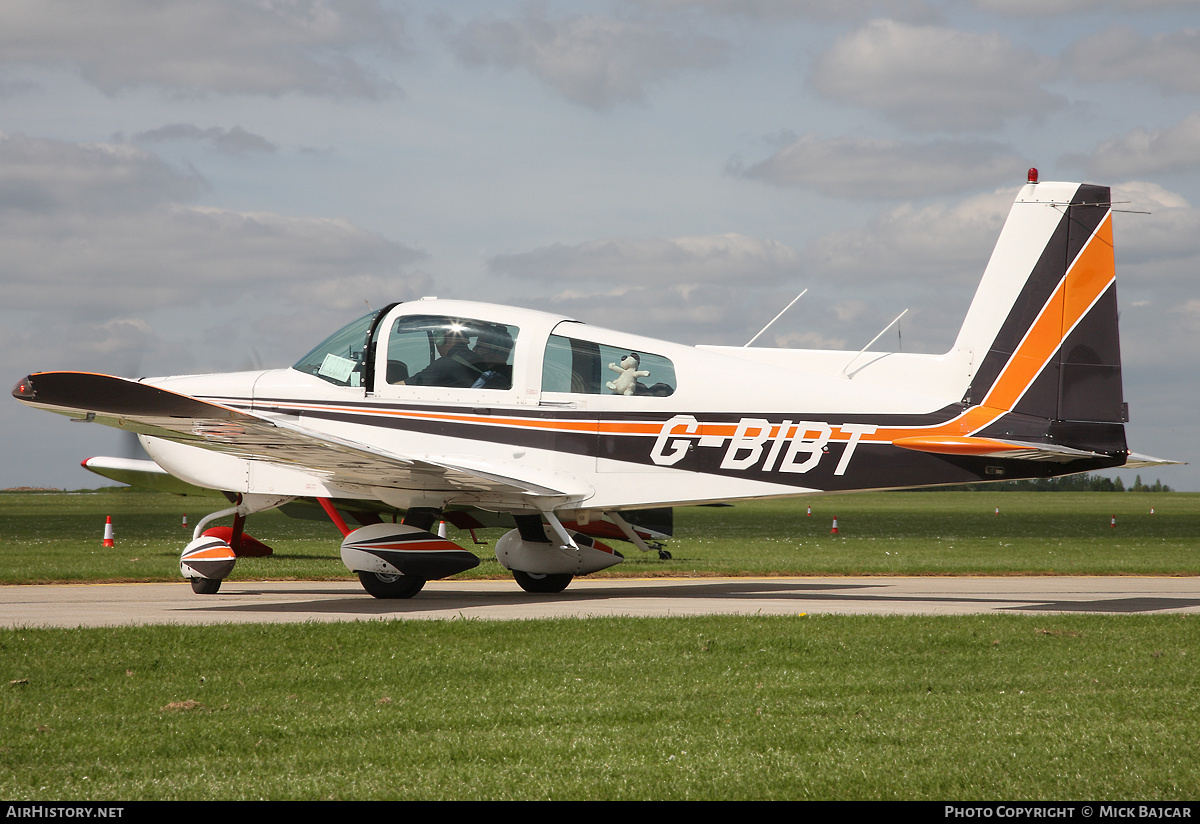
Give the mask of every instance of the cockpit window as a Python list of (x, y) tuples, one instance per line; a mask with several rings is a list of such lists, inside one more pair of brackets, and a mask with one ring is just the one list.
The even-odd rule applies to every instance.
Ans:
[(676, 390), (676, 377), (672, 362), (663, 356), (586, 341), (551, 335), (548, 341), (544, 357), (542, 386), (543, 392), (667, 397)]
[(512, 358), (513, 348), (519, 331), (518, 327), (470, 319), (441, 316), (407, 316), (397, 319), (390, 331), (387, 346), (386, 383), (393, 385), (426, 386), (507, 390), (512, 388)]
[(339, 386), (358, 387), (363, 385), (363, 365), (366, 355), (370, 331), (379, 311), (375, 311), (344, 327), (321, 343), (292, 367), (304, 373), (314, 375)]

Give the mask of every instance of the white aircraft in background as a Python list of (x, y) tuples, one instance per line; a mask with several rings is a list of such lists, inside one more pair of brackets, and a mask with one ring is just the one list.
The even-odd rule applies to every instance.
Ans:
[[(302, 500), (318, 502), (343, 533), (342, 560), (375, 598), (411, 598), (426, 582), (477, 566), (476, 555), (431, 532), (440, 519), (466, 528), (503, 522), (515, 527), (496, 543), (496, 558), (531, 592), (559, 592), (578, 576), (618, 564), (623, 557), (593, 537), (623, 538), (645, 551), (669, 530), (669, 507), (818, 493), (1034, 478), (1165, 462), (1131, 454), (1126, 446), (1109, 188), (1071, 183), (1038, 183), (1034, 169), (1013, 206), (953, 348), (943, 355), (680, 345), (595, 327), (553, 314), (495, 305), (430, 298), (387, 306), (342, 328), (289, 369), (134, 380), (80, 372), (36, 372), (19, 382), (12, 394), (26, 405), (136, 432), (153, 462), (93, 459), (84, 465), (117, 480), (164, 488), (166, 479), (224, 493), (235, 505), (203, 519), (182, 556), (181, 569), (197, 593), (215, 593), (239, 556), (270, 550), (242, 533), (245, 516)], [(204, 531), (212, 519), (229, 515), (235, 526)]]

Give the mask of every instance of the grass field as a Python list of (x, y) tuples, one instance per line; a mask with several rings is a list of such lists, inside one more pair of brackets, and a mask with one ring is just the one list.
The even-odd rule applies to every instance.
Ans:
[[(789, 501), (743, 503), (733, 507), (680, 509), (676, 513), (676, 538), (668, 544), (674, 559), (665, 562), (618, 543), (627, 560), (603, 575), (872, 574), (1137, 574), (1200, 575), (1200, 494), (916, 492), (829, 496)], [(204, 513), (220, 508), (221, 502), (157, 494), (112, 492), (91, 494), (0, 493), (0, 583), (76, 580), (178, 580), (178, 555), (191, 533), (180, 526), (185, 511), (194, 525)], [(295, 520), (272, 511), (249, 518), (247, 531), (276, 548), (274, 557), (241, 560), (230, 579), (324, 579), (349, 577), (338, 557), (340, 535), (328, 521)], [(479, 555), (483, 562), (466, 577), (508, 577), (495, 560), (492, 546), (503, 530), (484, 530), (487, 546), (472, 546), (468, 533), (451, 530), (449, 535)], [(108, 550), (100, 545), (106, 515), (113, 516), (117, 546)], [(839, 518), (839, 535), (829, 534), (833, 516)]]
[[(376, 621), (342, 624), (0, 630), (0, 798), (14, 800), (263, 799), (683, 799), (1188, 800), (1200, 797), (1199, 617), (1191, 615), (902, 617), (813, 616), (525, 621)], [(615, 569), (633, 574), (928, 573), (1198, 574), (1200, 494), (939, 493), (846, 496), (679, 511), (672, 562), (637, 556)], [(0, 495), (0, 581), (176, 580), (184, 504), (193, 524), (212, 503), (122, 492), (87, 495), (7, 493)], [(338, 535), (328, 524), (290, 520), (270, 513), (250, 519), (253, 533), (277, 548), (277, 557), (239, 561), (240, 577), (349, 577), (337, 559)], [(100, 547), (105, 514), (116, 522), (117, 547)], [(476, 574), (504, 575), (492, 558)], [(841, 535), (828, 534), (835, 513)]]
[(932, 799), (1185, 800), (1200, 797), (1200, 704), (1195, 663), (1200, 650), (1200, 623), (1195, 616), (1075, 616), (890, 618), (859, 616), (580, 619), (516, 622), (370, 622), (328, 625), (0, 631), (0, 664), (6, 684), (0, 697), (0, 798), (25, 799)]

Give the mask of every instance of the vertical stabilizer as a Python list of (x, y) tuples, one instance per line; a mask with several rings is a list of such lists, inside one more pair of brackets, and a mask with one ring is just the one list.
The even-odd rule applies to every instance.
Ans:
[(1122, 392), (1110, 196), (1109, 188), (1084, 184), (1030, 183), (1020, 190), (955, 345), (978, 364), (963, 401), (1007, 412), (982, 434), (1035, 438), (1110, 453), (1126, 451), (1122, 424), (1126, 417)]

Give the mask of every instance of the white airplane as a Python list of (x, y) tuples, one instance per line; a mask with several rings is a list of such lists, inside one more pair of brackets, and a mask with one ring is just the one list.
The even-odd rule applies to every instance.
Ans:
[[(341, 559), (375, 598), (411, 598), (426, 582), (477, 566), (476, 555), (431, 532), (440, 519), (466, 527), (503, 522), (515, 527), (496, 543), (496, 558), (530, 592), (559, 592), (578, 576), (620, 563), (622, 556), (593, 537), (617, 537), (646, 551), (668, 531), (656, 518), (667, 507), (817, 493), (1033, 478), (1167, 462), (1129, 453), (1125, 435), (1109, 188), (1071, 183), (1038, 183), (1034, 169), (1012, 208), (954, 346), (943, 355), (680, 345), (586, 325), (562, 316), (503, 306), (429, 298), (386, 306), (337, 331), (289, 369), (134, 380), (80, 372), (36, 372), (19, 382), (12, 394), (30, 406), (136, 432), (154, 462), (93, 459), (84, 465), (116, 479), (160, 487), (165, 478), (224, 493), (235, 505), (201, 520), (181, 558), (181, 570), (198, 593), (215, 593), (239, 556), (265, 550), (241, 531), (246, 516), (303, 499), (318, 502), (344, 535)], [(234, 527), (204, 531), (214, 518), (234, 515)]]

